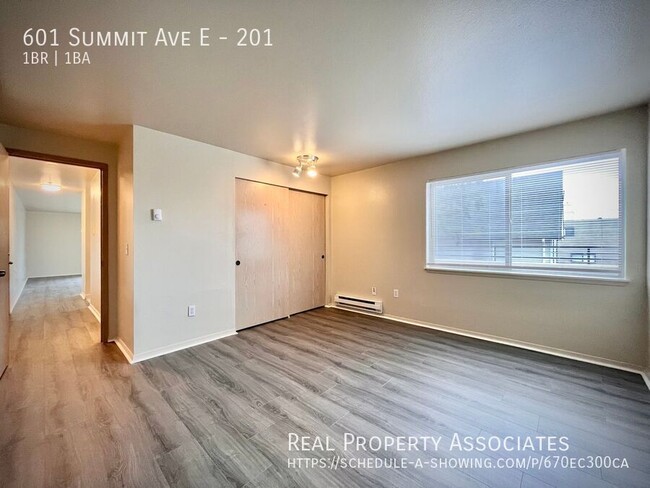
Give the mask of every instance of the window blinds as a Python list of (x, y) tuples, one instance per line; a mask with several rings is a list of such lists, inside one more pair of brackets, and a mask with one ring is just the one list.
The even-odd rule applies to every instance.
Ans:
[(427, 267), (511, 272), (553, 275), (622, 277), (624, 269), (624, 236), (622, 150), (617, 152), (484, 174), (427, 182)]

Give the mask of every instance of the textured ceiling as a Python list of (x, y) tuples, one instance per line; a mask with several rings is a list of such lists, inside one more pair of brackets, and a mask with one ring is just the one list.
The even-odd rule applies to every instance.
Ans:
[[(116, 141), (119, 125), (136, 124), (291, 165), (298, 153), (313, 152), (320, 156), (324, 174), (338, 174), (417, 155), (573, 120), (649, 101), (650, 97), (650, 1), (432, 1), (340, 0), (122, 1), (118, 2), (75, 0), (44, 2), (4, 0), (0, 5), (0, 122)], [(58, 28), (63, 42), (72, 26), (88, 31), (143, 30), (150, 32), (146, 47), (120, 48), (88, 48), (91, 66), (23, 66), (22, 33), (29, 27)], [(194, 47), (152, 47), (157, 28), (193, 31)], [(273, 47), (236, 47), (238, 27), (271, 29)], [(196, 46), (200, 27), (210, 27), (213, 38), (210, 48)]]

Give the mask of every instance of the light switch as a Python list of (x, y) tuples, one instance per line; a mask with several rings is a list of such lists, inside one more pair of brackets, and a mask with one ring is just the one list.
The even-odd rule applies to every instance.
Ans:
[(162, 221), (163, 219), (162, 213), (162, 209), (151, 209), (151, 217), (153, 221)]

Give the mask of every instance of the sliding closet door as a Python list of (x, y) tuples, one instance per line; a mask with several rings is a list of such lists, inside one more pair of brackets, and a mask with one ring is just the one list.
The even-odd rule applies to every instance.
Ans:
[(288, 278), (287, 248), (288, 236), (287, 210), (289, 203), (289, 189), (238, 179), (236, 185), (236, 327), (240, 329), (278, 319), (287, 316)]
[(289, 314), (293, 314), (325, 305), (325, 197), (321, 195), (290, 190), (289, 195), (289, 299)]

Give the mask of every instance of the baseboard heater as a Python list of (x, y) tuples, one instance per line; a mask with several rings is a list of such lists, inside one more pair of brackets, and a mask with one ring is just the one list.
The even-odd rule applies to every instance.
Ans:
[(381, 301), (364, 299), (362, 298), (345, 295), (335, 294), (335, 305), (338, 307), (378, 314), (383, 314), (383, 302)]

